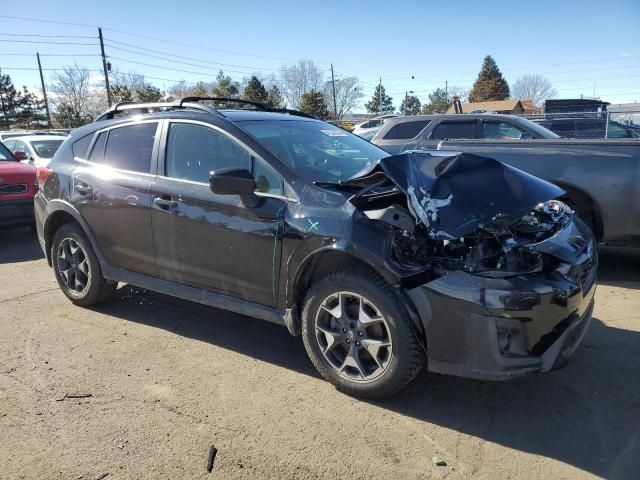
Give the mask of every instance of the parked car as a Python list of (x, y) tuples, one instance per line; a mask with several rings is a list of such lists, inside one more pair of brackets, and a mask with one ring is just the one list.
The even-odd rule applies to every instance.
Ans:
[(29, 226), (34, 224), (34, 215), (33, 200), (37, 189), (36, 178), (36, 169), (32, 166), (21, 164), (1, 142), (0, 144), (0, 227), (4, 228), (11, 227)]
[(379, 116), (356, 125), (355, 125), (351, 132), (362, 137), (368, 139), (372, 138), (371, 133), (376, 131), (389, 119), (398, 117), (398, 115), (392, 114), (386, 114), (388, 115)]
[(607, 121), (606, 115), (598, 114), (587, 114), (587, 116), (581, 117), (561, 117), (557, 116), (540, 120), (534, 120), (534, 121), (564, 138), (587, 139), (616, 138), (640, 138), (640, 128), (627, 125), (614, 121)]
[(20, 130), (10, 130), (8, 131), (0, 131), (0, 142), (5, 142), (7, 139), (16, 137), (29, 135), (33, 135), (33, 133), (28, 131)]
[[(564, 193), (560, 188), (493, 159), (456, 153), (388, 155), (385, 151), (343, 130), (295, 111), (273, 111), (254, 103), (258, 110), (217, 110), (192, 97), (167, 104), (116, 105), (92, 124), (76, 129), (59, 149), (50, 165), (38, 169), (42, 185), (35, 201), (38, 238), (63, 293), (76, 305), (89, 306), (112, 296), (119, 281), (285, 325), (293, 335), (301, 334), (307, 353), (322, 376), (347, 393), (367, 397), (393, 394), (411, 381), (425, 364), (431, 371), (484, 379), (504, 379), (561, 366), (578, 346), (590, 322), (596, 281), (597, 255), (589, 228), (557, 199)], [(141, 113), (119, 119), (121, 113)]]
[(530, 121), (517, 116), (487, 113), (480, 114), (444, 114), (420, 115), (399, 117), (387, 120), (370, 141), (391, 153), (398, 153), (404, 150), (404, 145), (410, 142), (415, 142), (419, 139), (426, 149), (430, 146), (436, 148), (438, 143), (443, 140), (462, 139), (493, 139), (497, 140), (512, 139), (551, 139), (560, 138), (556, 134)]
[(14, 156), (23, 163), (36, 166), (45, 166), (50, 162), (57, 150), (63, 142), (65, 137), (58, 135), (41, 135), (38, 134), (34, 135), (19, 137), (14, 137), (4, 141), (5, 146), (11, 150)]

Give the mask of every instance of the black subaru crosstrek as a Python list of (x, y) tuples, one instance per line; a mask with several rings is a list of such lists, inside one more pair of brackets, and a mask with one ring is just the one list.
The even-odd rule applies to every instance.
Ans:
[(590, 323), (596, 282), (597, 256), (592, 233), (559, 198), (564, 192), (554, 185), (492, 159), (467, 154), (411, 152), (392, 156), (357, 136), (294, 111), (271, 111), (263, 105), (245, 102), (252, 109), (217, 109), (220, 99), (187, 98), (170, 103), (117, 105), (91, 124), (75, 130), (58, 151), (49, 166), (38, 171), (41, 187), (34, 202), (39, 240), (63, 292), (76, 305), (89, 306), (113, 296), (118, 281), (285, 325), (293, 335), (301, 335), (308, 355), (320, 374), (343, 391), (365, 397), (388, 395), (408, 384), (427, 363), (430, 371), (481, 379), (506, 379), (527, 373), (548, 371), (563, 364), (578, 346)]

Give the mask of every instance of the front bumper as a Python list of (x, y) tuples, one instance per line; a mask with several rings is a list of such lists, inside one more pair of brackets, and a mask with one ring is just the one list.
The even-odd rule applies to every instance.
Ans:
[(421, 286), (408, 291), (425, 331), (427, 344), (428, 366), (430, 371), (483, 380), (503, 380), (534, 372), (545, 372), (564, 365), (577, 348), (585, 334), (591, 321), (596, 287), (597, 255), (591, 232), (577, 219), (561, 233), (537, 246), (538, 250), (573, 268), (573, 275), (569, 276), (556, 270), (504, 279), (480, 277), (461, 271), (454, 272)]
[(9, 201), (0, 199), (0, 227), (13, 227), (30, 225), (34, 223), (34, 207), (33, 198), (24, 198), (26, 199), (9, 200)]

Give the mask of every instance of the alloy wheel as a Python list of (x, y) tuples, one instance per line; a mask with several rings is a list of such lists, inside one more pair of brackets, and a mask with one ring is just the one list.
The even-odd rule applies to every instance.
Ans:
[(91, 274), (87, 255), (78, 242), (72, 238), (64, 238), (59, 244), (56, 258), (59, 274), (64, 285), (71, 294), (78, 296), (82, 295), (89, 285)]
[(351, 292), (341, 291), (332, 294), (323, 300), (315, 317), (315, 332), (317, 341), (323, 355), (329, 364), (341, 377), (358, 382), (369, 382), (382, 375), (390, 363), (392, 356), (392, 341), (387, 321), (374, 304), (361, 295)]

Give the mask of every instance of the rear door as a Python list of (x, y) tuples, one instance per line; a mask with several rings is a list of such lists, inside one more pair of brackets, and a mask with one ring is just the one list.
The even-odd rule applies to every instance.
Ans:
[(78, 166), (72, 173), (71, 200), (88, 224), (104, 257), (113, 266), (148, 275), (157, 275), (156, 259), (151, 226), (151, 190), (157, 158), (159, 121), (144, 121), (121, 125), (98, 132), (94, 137), (86, 160), (77, 158)]
[[(168, 124), (161, 156), (164, 160), (153, 188), (153, 211), (152, 218), (159, 270), (162, 277), (167, 280), (228, 295), (268, 306), (275, 306), (279, 273), (282, 231), (282, 220), (286, 202), (282, 196), (283, 181), (273, 169), (246, 146), (220, 129), (206, 123), (176, 120)], [(246, 207), (237, 195), (216, 195), (209, 188), (210, 171), (230, 167), (245, 168), (253, 172), (260, 201), (256, 207)]]

